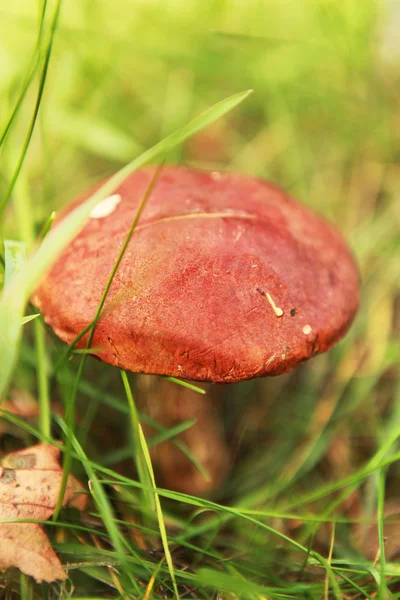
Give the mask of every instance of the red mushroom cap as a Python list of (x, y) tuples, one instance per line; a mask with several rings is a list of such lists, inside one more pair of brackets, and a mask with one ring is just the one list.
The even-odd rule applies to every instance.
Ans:
[[(138, 224), (114, 279), (92, 341), (93, 353), (105, 362), (136, 372), (170, 375), (196, 380), (219, 382), (232, 382), (256, 377), (283, 373), (316, 354), (327, 350), (345, 334), (357, 310), (359, 298), (359, 276), (352, 255), (335, 227), (296, 202), (274, 185), (248, 176), (167, 166), (162, 171)], [(133, 220), (139, 203), (154, 174), (154, 167), (149, 167), (131, 174), (113, 195), (98, 205), (82, 231), (65, 250), (35, 294), (33, 300), (57, 335), (69, 344), (94, 317), (111, 271)], [(74, 203), (68, 211), (85, 199)]]

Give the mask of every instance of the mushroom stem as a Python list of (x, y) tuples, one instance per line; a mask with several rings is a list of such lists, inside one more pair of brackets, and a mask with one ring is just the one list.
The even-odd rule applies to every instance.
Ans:
[(146, 411), (153, 420), (167, 429), (189, 420), (195, 419), (195, 424), (178, 435), (175, 439), (183, 442), (208, 475), (208, 480), (174, 441), (169, 440), (156, 445), (151, 451), (153, 465), (160, 478), (160, 484), (169, 489), (199, 496), (208, 495), (220, 486), (226, 476), (229, 466), (228, 450), (219, 425), (213, 396), (210, 385), (202, 385), (207, 393), (202, 395), (187, 388), (182, 387), (163, 378), (157, 378), (141, 375), (138, 379), (138, 387), (144, 394)]

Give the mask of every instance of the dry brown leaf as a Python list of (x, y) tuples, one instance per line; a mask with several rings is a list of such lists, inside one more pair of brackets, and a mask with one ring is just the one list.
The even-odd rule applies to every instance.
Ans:
[(34, 418), (39, 416), (39, 408), (37, 400), (27, 391), (20, 388), (14, 388), (11, 392), (11, 396), (10, 401), (3, 401), (1, 405), (2, 410), (10, 412), (15, 415), (24, 418)]
[[(11, 393), (11, 397), (9, 401), (2, 401), (0, 408), (0, 417), (4, 416), (3, 411), (8, 412), (27, 420), (35, 420), (39, 414), (38, 402), (33, 398), (29, 392), (18, 388), (14, 388)], [(22, 438), (27, 437), (27, 433), (22, 430), (5, 418), (0, 418), (0, 438), (5, 434), (10, 433), (18, 438)]]
[[(0, 467), (0, 521), (23, 519), (48, 520), (53, 513), (59, 493), (62, 474), (62, 468), (58, 461), (61, 450), (49, 444), (39, 444), (27, 449), (11, 453), (4, 458)], [(22, 572), (35, 578), (38, 583), (45, 581), (49, 582), (59, 579), (66, 579), (67, 575), (51, 546), (48, 538), (41, 525), (34, 523), (0, 523), (0, 570), (13, 566), (19, 568)], [(86, 496), (82, 494), (83, 488), (75, 478), (70, 475), (62, 506), (68, 504), (83, 511), (86, 504)]]

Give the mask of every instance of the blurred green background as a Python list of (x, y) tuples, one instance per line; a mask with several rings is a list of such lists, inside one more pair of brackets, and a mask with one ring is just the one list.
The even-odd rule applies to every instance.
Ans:
[[(400, 38), (396, 41), (395, 5), (374, 0), (185, 0), (69, 0), (59, 3), (15, 0), (0, 5), (0, 201), (8, 201), (0, 223), (2, 238), (24, 240), (30, 247), (49, 215), (216, 102), (236, 92), (252, 88), (255, 92), (239, 107), (171, 152), (166, 160), (204, 168), (238, 171), (274, 181), (301, 201), (334, 221), (349, 241), (359, 263), (362, 280), (361, 310), (349, 334), (333, 351), (281, 378), (219, 388), (216, 399), (230, 454), (231, 474), (213, 497), (220, 509), (200, 499), (195, 512), (185, 500), (164, 500), (165, 517), (181, 598), (373, 598), (400, 598), (399, 541), (400, 520), (398, 446), (400, 431), (400, 163)], [(123, 388), (108, 367), (88, 362), (78, 402), (80, 422), (92, 427), (94, 437), (83, 442), (92, 459), (117, 470), (130, 452), (128, 424), (118, 421), (124, 405)], [(168, 571), (163, 563), (150, 589), (151, 575), (162, 557), (157, 522), (150, 524), (134, 487), (121, 490), (114, 486), (110, 492), (117, 524), (125, 534), (129, 523), (143, 523), (129, 543), (138, 545), (131, 568), (139, 584), (132, 590), (123, 567), (102, 538), (102, 548), (120, 575), (128, 598), (174, 597)], [(71, 574), (75, 591), (30, 584), (5, 577), (4, 588), (41, 597), (123, 597), (93, 539), (73, 530), (80, 517), (72, 514), (68, 531), (54, 540), (62, 559), (77, 563), (83, 551), (90, 566), (78, 566)], [(53, 400), (63, 397), (63, 384), (53, 369), (64, 347), (49, 333), (27, 326), (11, 391), (37, 396), (41, 369), (35, 350), (38, 334), (46, 346), (46, 377)], [(24, 162), (20, 158), (42, 87), (40, 107)], [(27, 441), (26, 433), (11, 430), (1, 440), (3, 452), (13, 436)], [(327, 559), (332, 549), (332, 569), (307, 551), (308, 547)], [(101, 532), (101, 515), (91, 517)], [(393, 520), (384, 528), (384, 512)]]

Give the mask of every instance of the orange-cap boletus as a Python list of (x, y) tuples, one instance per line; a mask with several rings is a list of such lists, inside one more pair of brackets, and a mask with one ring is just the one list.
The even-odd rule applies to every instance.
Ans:
[[(97, 324), (92, 343), (93, 353), (105, 362), (136, 372), (168, 375), (195, 380), (225, 383), (286, 372), (316, 354), (327, 350), (345, 334), (357, 310), (359, 298), (359, 275), (350, 251), (335, 227), (270, 183), (248, 176), (167, 165), (161, 172), (112, 283), (102, 316)], [(64, 251), (34, 294), (33, 302), (42, 312), (46, 321), (61, 339), (69, 344), (94, 317), (109, 276), (142, 198), (154, 174), (154, 167), (147, 167), (131, 174), (113, 194), (97, 205), (83, 229)], [(66, 213), (82, 201), (84, 197), (67, 208)]]

